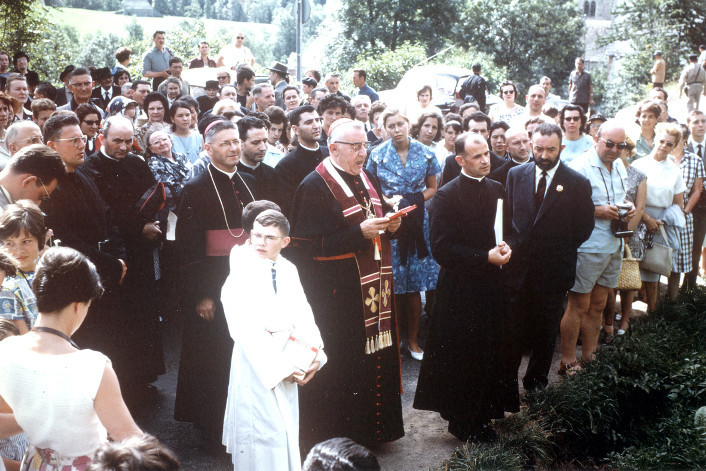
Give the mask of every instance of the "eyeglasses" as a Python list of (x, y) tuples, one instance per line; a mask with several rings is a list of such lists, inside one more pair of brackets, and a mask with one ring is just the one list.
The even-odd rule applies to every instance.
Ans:
[(581, 120), (580, 116), (567, 116), (563, 118), (565, 119), (563, 120), (570, 122), (577, 122)]
[(664, 145), (670, 148), (674, 147), (675, 145), (674, 143), (666, 141), (662, 139), (663, 140), (659, 140), (660, 145)]
[(77, 83), (69, 84), (71, 87), (82, 88), (92, 87), (92, 82), (83, 82), (81, 83)]
[(611, 140), (607, 140), (601, 137), (600, 139), (604, 142), (607, 149), (613, 149), (613, 147), (617, 145), (617, 149), (622, 151), (629, 148), (628, 144), (626, 142), (616, 143)]
[(228, 78), (228, 76), (217, 76), (217, 79), (220, 80), (227, 80)]
[(240, 39), (244, 39), (244, 36), (238, 36), (235, 38)]
[(502, 93), (505, 94), (513, 94), (514, 92), (514, 90), (502, 90)]
[(350, 145), (355, 152), (359, 151), (363, 148), (368, 149), (370, 145), (370, 143), (369, 142), (359, 143), (353, 143), (341, 141), (337, 141), (334, 143), (339, 144), (343, 144)]
[(77, 147), (87, 144), (86, 143), (88, 139), (87, 135), (83, 135), (79, 137), (70, 138), (58, 139), (54, 139), (55, 142), (67, 141)]
[(83, 122), (90, 126), (100, 125), (100, 120), (84, 120)]
[(274, 242), (279, 239), (280, 239), (284, 238), (280, 236), (280, 237), (269, 235), (265, 235), (253, 232), (251, 232), (251, 239), (254, 241), (264, 240), (265, 243), (269, 244)]
[(46, 195), (40, 196), (40, 201), (42, 202), (46, 201), (50, 199), (50, 195), (43, 182), (41, 178), (37, 177), (37, 178), (41, 184), (43, 189)]
[(160, 145), (168, 142), (171, 140), (168, 138), (161, 138), (151, 142), (149, 145)]
[(600, 128), (600, 127), (602, 123), (592, 123), (594, 124), (590, 124), (589, 127), (591, 129), (596, 129)]
[(42, 143), (42, 139), (41, 136), (34, 136), (26, 138), (17, 140), (16, 142), (20, 142), (29, 141), (29, 144), (38, 144)]

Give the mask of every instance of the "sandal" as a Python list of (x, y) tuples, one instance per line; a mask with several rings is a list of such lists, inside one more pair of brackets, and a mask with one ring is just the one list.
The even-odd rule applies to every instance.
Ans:
[(558, 370), (558, 375), (562, 377), (572, 377), (579, 373), (583, 368), (581, 360), (577, 360), (567, 364), (561, 362)]
[(613, 332), (604, 332), (603, 343), (607, 345), (611, 344), (615, 339), (615, 333)]

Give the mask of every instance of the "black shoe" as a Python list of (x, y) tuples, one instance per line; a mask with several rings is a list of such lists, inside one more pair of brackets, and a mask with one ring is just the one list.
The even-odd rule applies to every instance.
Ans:
[(494, 429), (488, 424), (483, 424), (478, 432), (473, 434), (469, 437), (469, 441), (473, 442), (488, 443), (497, 440), (498, 436)]

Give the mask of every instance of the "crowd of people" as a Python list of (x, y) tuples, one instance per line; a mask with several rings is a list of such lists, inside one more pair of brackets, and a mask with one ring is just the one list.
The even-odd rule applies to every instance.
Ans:
[[(204, 40), (188, 67), (213, 69), (203, 88), (192, 86), (182, 76), (185, 62), (165, 46), (166, 34), (158, 30), (143, 61), (142, 78), (129, 75), (130, 49), (118, 48), (114, 69), (66, 66), (60, 90), (29, 72), (27, 54), (13, 54), (16, 70), (8, 71), (9, 54), (0, 50), (0, 159), (0, 272), (3, 276), (0, 307), (0, 359), (0, 454), (7, 469), (44, 469), (42, 465), (106, 470), (122, 459), (142, 462), (140, 469), (179, 469), (176, 456), (139, 428), (129, 412), (152, 403), (157, 377), (165, 372), (162, 332), (165, 322), (184, 322), (174, 419), (193, 423), (206, 441), (225, 445), (237, 469), (302, 469), (320, 469), (349, 453), (371, 470), (378, 464), (367, 448), (403, 437), (401, 354), (422, 362), (413, 407), (438, 412), (458, 440), (493, 440), (492, 420), (519, 411), (521, 398), (518, 374), (523, 353), (531, 352), (522, 383), (526, 391), (546, 387), (558, 333), (561, 343), (560, 376), (573, 376), (589, 363), (601, 342), (610, 343), (628, 330), (633, 299), (644, 299), (651, 313), (659, 301), (661, 275), (668, 278), (667, 296), (696, 287), (706, 227), (706, 204), (703, 199), (706, 117), (695, 103), (682, 124), (668, 115), (667, 93), (657, 81), (628, 122), (592, 113), (594, 87), (580, 57), (570, 75), (568, 103), (552, 94), (549, 76), (527, 85), (526, 106), (520, 106), (518, 85), (509, 79), (499, 84), (499, 103), (486, 107), (489, 90), (479, 63), (459, 88), (460, 105), (445, 110), (434, 105), (432, 85), (423, 85), (405, 107), (388, 106), (368, 84), (365, 69), (353, 70), (354, 96), (340, 91), (340, 74), (309, 70), (300, 84), (293, 84), (284, 63), (272, 63), (267, 80), (256, 84), (255, 61), (241, 33), (214, 58)], [(641, 287), (618, 284), (625, 254), (641, 261)], [(419, 324), (425, 310), (430, 325), (423, 351)], [(673, 257), (650, 264), (665, 245)]]

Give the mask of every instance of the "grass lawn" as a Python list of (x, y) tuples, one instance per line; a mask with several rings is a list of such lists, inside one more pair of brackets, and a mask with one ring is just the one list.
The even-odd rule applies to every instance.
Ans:
[[(160, 18), (127, 16), (111, 12), (69, 8), (54, 8), (53, 11), (58, 22), (76, 28), (82, 36), (100, 31), (104, 33), (112, 33), (122, 36), (126, 35), (126, 26), (135, 19), (141, 24), (147, 34), (157, 30), (168, 30), (174, 27), (184, 20), (192, 21), (192, 18), (168, 16)], [(207, 31), (214, 35), (222, 28), (234, 28), (241, 29), (247, 33), (253, 33), (268, 29), (275, 29), (272, 25), (266, 24), (244, 23), (211, 19), (204, 19)]]

